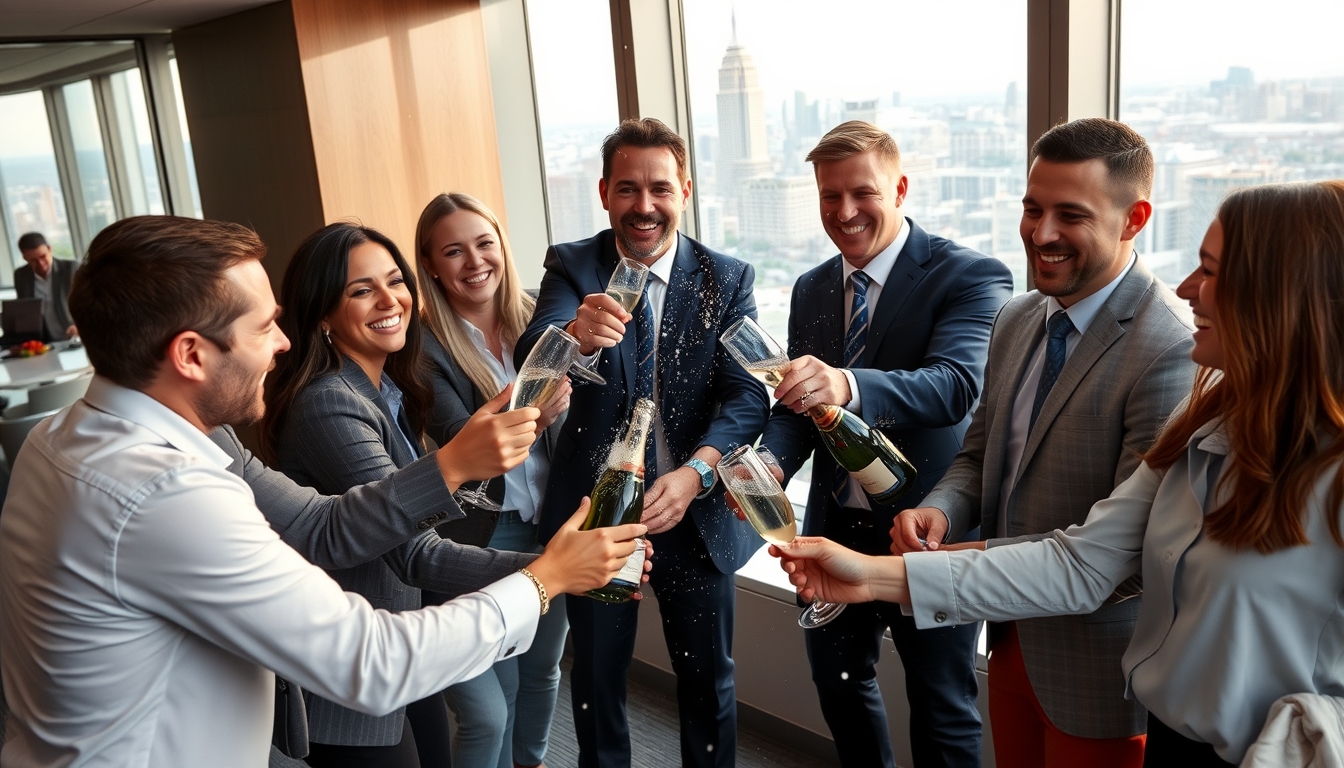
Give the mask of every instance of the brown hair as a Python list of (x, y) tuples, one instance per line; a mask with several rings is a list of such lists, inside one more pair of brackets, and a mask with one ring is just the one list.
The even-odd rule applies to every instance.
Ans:
[(1078, 163), (1099, 159), (1103, 161), (1116, 190), (1125, 190), (1130, 199), (1116, 201), (1126, 206), (1136, 199), (1147, 199), (1151, 194), (1154, 176), (1154, 159), (1146, 140), (1126, 124), (1103, 118), (1083, 118), (1055, 126), (1040, 136), (1031, 147), (1031, 158), (1057, 163)]
[(889, 170), (898, 178), (901, 166), (901, 157), (897, 143), (890, 134), (867, 122), (855, 120), (843, 123), (827, 132), (805, 158), (806, 162), (816, 163), (841, 161), (870, 151), (875, 152)]
[(602, 143), (602, 155), (603, 159), (602, 176), (603, 180), (610, 180), (613, 158), (617, 150), (624, 146), (643, 148), (663, 147), (669, 149), (675, 160), (680, 181), (685, 181), (688, 177), (688, 155), (686, 142), (659, 119), (651, 118), (635, 119), (631, 118), (622, 121), (616, 130), (605, 137)]
[(170, 341), (183, 331), (196, 331), (227, 353), (232, 343), (231, 325), (249, 309), (247, 298), (234, 288), (226, 274), (231, 267), (246, 260), (263, 258), (267, 249), (255, 232), (238, 224), (170, 216), (139, 216), (120, 220), (103, 229), (91, 242), (86, 259), (76, 273), (69, 296), (69, 307), (96, 372), (127, 388), (142, 389), (154, 382)]
[(428, 268), (432, 255), (430, 251), (430, 234), (435, 225), (445, 217), (459, 211), (467, 211), (483, 217), (495, 230), (503, 260), (503, 273), (494, 298), (495, 313), (500, 323), (502, 338), (506, 346), (513, 347), (525, 329), (535, 309), (535, 300), (525, 292), (517, 273), (508, 240), (497, 217), (488, 207), (470, 195), (455, 192), (437, 195), (423, 210), (416, 227), (417, 273), (421, 287), (425, 324), (461, 367), (474, 386), (488, 399), (499, 393), (500, 388), (493, 374), (464, 330), (453, 307)]
[(1221, 480), (1232, 490), (1227, 501), (1206, 517), (1205, 530), (1211, 539), (1238, 550), (1253, 547), (1264, 554), (1308, 542), (1303, 521), (1308, 498), (1323, 472), (1333, 471), (1333, 482), (1325, 508), (1334, 541), (1344, 548), (1338, 511), (1344, 494), (1344, 357), (1338, 350), (1344, 332), (1344, 181), (1314, 183), (1260, 186), (1233, 192), (1221, 205), (1217, 218), (1223, 228), (1224, 240), (1216, 294), (1218, 333), (1225, 357), (1223, 374), (1201, 368), (1188, 407), (1174, 418), (1144, 458), (1152, 468), (1166, 469), (1185, 453), (1190, 436), (1204, 423), (1221, 419), (1231, 443), (1230, 464)]
[(406, 416), (415, 438), (420, 438), (434, 399), (421, 358), (420, 307), (415, 275), (393, 242), (377, 230), (348, 223), (334, 223), (317, 231), (300, 245), (286, 270), (280, 293), (284, 311), (278, 323), (293, 344), (289, 353), (279, 357), (269, 380), (267, 409), (261, 427), (262, 458), (273, 463), (279, 434), (296, 397), (317, 377), (342, 368), (342, 355), (323, 336), (320, 325), (340, 304), (348, 278), (350, 252), (360, 244), (372, 242), (385, 247), (400, 270), (413, 299), (404, 348), (387, 356), (384, 371), (403, 393)]

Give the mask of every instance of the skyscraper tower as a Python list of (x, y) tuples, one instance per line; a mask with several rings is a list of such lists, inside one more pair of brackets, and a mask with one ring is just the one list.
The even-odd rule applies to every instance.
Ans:
[(767, 150), (763, 94), (759, 86), (754, 63), (744, 47), (737, 43), (734, 12), (732, 38), (719, 70), (719, 89), (717, 95), (719, 138), (716, 166), (718, 193), (727, 200), (736, 200), (739, 196), (742, 182), (752, 177), (770, 174), (771, 165)]

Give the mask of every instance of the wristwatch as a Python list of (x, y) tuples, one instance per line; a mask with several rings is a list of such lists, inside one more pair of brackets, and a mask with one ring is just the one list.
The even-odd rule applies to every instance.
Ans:
[(701, 492), (697, 494), (697, 498), (704, 498), (716, 483), (716, 475), (710, 466), (705, 462), (698, 458), (692, 457), (682, 465), (693, 470), (699, 474), (701, 482)]

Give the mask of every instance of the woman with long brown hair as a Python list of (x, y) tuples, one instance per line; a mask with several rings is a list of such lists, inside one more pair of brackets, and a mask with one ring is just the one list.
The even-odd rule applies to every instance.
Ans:
[[(417, 268), (425, 306), (423, 344), (434, 392), (433, 407), (425, 425), (428, 436), (440, 443), (453, 439), (473, 411), (516, 379), (512, 349), (531, 318), (535, 302), (522, 288), (503, 229), (493, 211), (468, 194), (452, 193), (437, 195), (422, 212), (416, 232)], [(568, 626), (562, 605), (557, 605), (541, 622), (532, 647), (527, 653), (497, 663), (491, 670), (444, 692), (459, 725), (452, 741), (455, 765), (508, 768), (543, 764), (559, 686), (559, 663)], [(547, 429), (567, 407), (569, 386), (566, 382), (541, 412), (535, 443), (526, 462), (488, 482), (485, 493), (502, 508), (495, 514), (469, 513), (470, 524), (484, 540), (475, 543), (509, 551), (540, 552), (535, 516), (549, 475), (551, 451), (559, 428)]]
[(799, 539), (789, 547), (773, 549), (803, 596), (848, 602), (881, 599), (911, 604), (918, 627), (1092, 612), (1126, 578), (1142, 569), (1145, 591), (1134, 636), (1121, 662), (1130, 693), (1150, 711), (1145, 765), (1191, 768), (1239, 763), (1260, 732), (1273, 701), (1298, 693), (1344, 696), (1344, 611), (1344, 537), (1340, 525), (1344, 500), (1344, 310), (1344, 181), (1256, 187), (1234, 192), (1224, 201), (1200, 248), (1200, 263), (1177, 291), (1191, 305), (1195, 319), (1193, 360), (1202, 367), (1187, 406), (1173, 417), (1134, 475), (1092, 509), (1085, 523), (1039, 541), (975, 551), (918, 552), (899, 558), (865, 558), (822, 539)]

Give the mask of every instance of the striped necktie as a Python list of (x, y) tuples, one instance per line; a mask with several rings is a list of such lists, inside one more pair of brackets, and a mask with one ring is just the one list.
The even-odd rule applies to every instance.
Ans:
[[(655, 351), (655, 320), (648, 294), (647, 282), (638, 308), (639, 312), (636, 329), (636, 357), (637, 363), (635, 387), (635, 397), (654, 401), (654, 394), (657, 363)], [(656, 451), (656, 440), (651, 427), (645, 446), (645, 478), (646, 488), (657, 475)], [(660, 418), (655, 410), (655, 425)]]
[[(844, 360), (844, 367), (851, 368), (861, 365), (866, 343), (868, 322), (867, 290), (871, 280), (862, 270), (852, 273), (853, 294), (850, 319), (845, 339)], [(852, 506), (854, 501), (850, 474), (837, 464), (833, 480), (832, 495), (841, 507)]]

